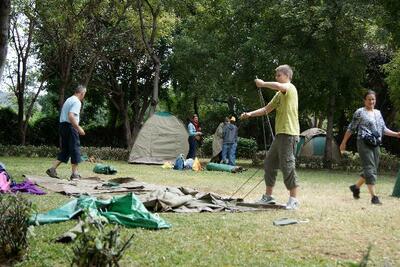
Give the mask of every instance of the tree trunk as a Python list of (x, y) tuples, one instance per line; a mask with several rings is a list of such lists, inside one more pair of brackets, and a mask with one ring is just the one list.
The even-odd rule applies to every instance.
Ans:
[(19, 89), (17, 98), (18, 106), (18, 121), (19, 133), (20, 143), (21, 145), (25, 145), (25, 141), (24, 120), (24, 94), (21, 88), (24, 85), (19, 85), (20, 88)]
[(5, 62), (6, 62), (7, 52), (8, 43), (9, 29), (9, 19), (11, 8), (11, 1), (9, 0), (0, 0), (0, 81), (1, 83)]
[(153, 55), (152, 57), (155, 67), (155, 73), (153, 83), (153, 92), (151, 105), (150, 110), (150, 116), (154, 114), (156, 110), (157, 104), (158, 106), (159, 96), (159, 87), (160, 73), (160, 69), (161, 65), (160, 61), (156, 55)]
[(327, 130), (325, 147), (324, 162), (323, 161), (324, 168), (331, 169), (332, 167), (332, 160), (333, 162), (332, 151), (333, 131), (334, 116), (335, 110), (335, 104), (336, 100), (334, 95), (333, 94), (330, 98), (328, 105), (328, 114), (327, 118), (328, 118), (327, 126)]
[(198, 100), (198, 96), (196, 94), (194, 97), (193, 103), (194, 107), (193, 105), (194, 110), (194, 114), (197, 114), (199, 116)]
[(126, 106), (124, 106), (122, 111), (123, 113), (123, 126), (125, 135), (126, 143), (128, 149), (132, 147), (133, 145), (133, 141), (131, 129), (130, 124), (129, 116), (128, 111)]

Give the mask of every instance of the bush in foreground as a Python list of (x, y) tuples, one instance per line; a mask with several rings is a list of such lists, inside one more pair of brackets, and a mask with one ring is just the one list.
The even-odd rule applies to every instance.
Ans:
[(32, 203), (19, 194), (11, 195), (13, 194), (0, 194), (0, 262), (11, 262), (21, 260), (28, 250), (28, 234), (29, 220), (32, 209)]

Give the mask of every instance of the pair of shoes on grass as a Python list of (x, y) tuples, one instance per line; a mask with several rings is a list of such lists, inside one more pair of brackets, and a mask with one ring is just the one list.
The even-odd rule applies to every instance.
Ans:
[[(50, 168), (46, 170), (46, 174), (51, 177), (54, 178), (60, 179), (60, 178), (57, 173), (55, 168)], [(71, 174), (70, 179), (72, 181), (80, 180), (81, 178), (82, 177), (78, 174)]]
[[(355, 199), (359, 199), (360, 197), (360, 188), (359, 188), (354, 184), (349, 187), (350, 190), (353, 194), (353, 198)], [(371, 204), (378, 205), (382, 205), (382, 203), (379, 198), (379, 197), (375, 195), (371, 199)]]
[[(264, 204), (275, 205), (276, 203), (275, 197), (264, 194), (263, 193), (262, 198), (256, 203), (262, 204)], [(298, 209), (300, 203), (299, 202), (296, 198), (292, 197), (289, 197), (289, 199), (286, 205), (286, 209), (289, 210), (294, 210)]]

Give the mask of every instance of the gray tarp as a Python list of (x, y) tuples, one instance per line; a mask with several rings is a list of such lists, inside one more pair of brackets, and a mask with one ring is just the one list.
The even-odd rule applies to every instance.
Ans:
[(214, 157), (219, 154), (222, 150), (223, 142), (223, 128), (225, 124), (222, 121), (217, 128), (213, 136), (212, 149), (212, 157)]

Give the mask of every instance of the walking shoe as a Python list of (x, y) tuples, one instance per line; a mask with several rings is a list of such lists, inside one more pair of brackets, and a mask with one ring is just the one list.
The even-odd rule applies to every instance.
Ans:
[(58, 173), (57, 175), (56, 169), (52, 168), (50, 168), (46, 170), (46, 174), (51, 177), (54, 178), (59, 178)]
[(374, 195), (376, 196), (373, 196), (371, 200), (371, 204), (380, 205), (382, 205), (382, 203), (379, 199), (378, 196)]
[(298, 209), (299, 205), (300, 205), (299, 201), (295, 198), (293, 197), (289, 197), (289, 199), (286, 205), (286, 209), (289, 210), (294, 210)]
[(262, 198), (258, 201), (256, 202), (259, 204), (268, 204), (272, 205), (276, 204), (276, 201), (274, 197), (272, 196), (268, 196), (270, 195), (263, 194)]
[(71, 174), (70, 179), (72, 181), (80, 180), (81, 178), (82, 177), (78, 174)]
[(352, 185), (348, 188), (352, 191), (353, 195), (354, 200), (355, 199), (359, 199), (360, 197), (360, 188), (357, 188), (355, 184), (353, 185)]

